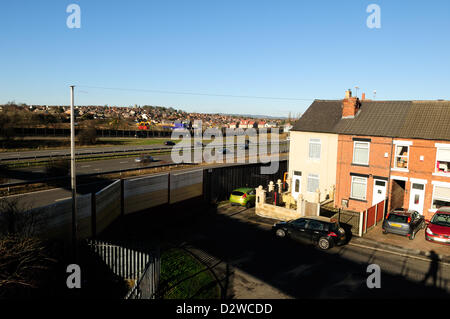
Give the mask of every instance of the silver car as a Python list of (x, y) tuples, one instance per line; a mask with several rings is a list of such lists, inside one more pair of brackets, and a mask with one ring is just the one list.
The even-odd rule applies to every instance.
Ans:
[(391, 233), (405, 236), (409, 237), (410, 241), (414, 239), (416, 234), (420, 229), (424, 229), (426, 225), (424, 217), (416, 211), (412, 210), (400, 209), (394, 209), (389, 213), (384, 221), (382, 226), (383, 230), (383, 234)]
[(134, 160), (136, 161), (134, 162), (139, 163), (150, 163), (154, 161), (153, 157), (149, 155), (142, 155)]

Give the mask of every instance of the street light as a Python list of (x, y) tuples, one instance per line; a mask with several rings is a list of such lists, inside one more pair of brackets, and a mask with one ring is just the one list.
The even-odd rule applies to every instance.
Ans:
[(70, 86), (71, 90), (70, 118), (71, 138), (71, 179), (72, 201), (72, 242), (74, 251), (75, 259), (76, 257), (77, 233), (77, 216), (76, 193), (76, 177), (75, 154), (75, 127), (74, 104), (74, 85)]

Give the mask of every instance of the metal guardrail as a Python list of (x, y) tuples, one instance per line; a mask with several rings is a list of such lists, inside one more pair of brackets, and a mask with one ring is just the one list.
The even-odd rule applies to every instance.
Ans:
[[(138, 167), (139, 168), (133, 168), (116, 170), (101, 172), (92, 173), (84, 174), (77, 174), (77, 177), (93, 177), (101, 175), (121, 173), (136, 171), (147, 169), (163, 167), (167, 167), (181, 165), (197, 165), (200, 163), (188, 163), (184, 162), (182, 163), (170, 163), (158, 165)], [(43, 183), (59, 181), (70, 180), (70, 176), (59, 176), (57, 177), (51, 177), (33, 180), (29, 181), (19, 182), (0, 184), (0, 188), (5, 188), (19, 186), (34, 184), (39, 183)], [(285, 153), (289, 151), (289, 147), (288, 147), (282, 152), (280, 149), (280, 153)], [(282, 144), (286, 144), (289, 146), (289, 143), (279, 143)], [(235, 143), (235, 147), (240, 145), (236, 144)], [(195, 150), (195, 147), (190, 148)]]
[[(104, 154), (128, 153), (147, 152), (157, 152), (170, 151), (177, 148), (176, 145), (171, 147), (149, 148), (136, 148), (119, 150), (103, 151), (91, 151), (81, 152), (75, 153), (76, 156), (89, 155), (98, 155), (102, 154), (108, 156)], [(33, 159), (35, 160), (45, 158), (50, 158), (50, 159), (70, 156), (70, 152), (67, 152), (63, 154), (35, 155), (36, 156), (26, 156), (22, 157), (20, 156), (12, 158), (6, 158), (0, 159), (0, 163), (4, 162), (3, 163), (11, 161), (16, 161)], [(218, 147), (215, 145), (207, 145), (202, 147), (202, 149), (214, 148)], [(288, 144), (290, 141), (281, 141), (278, 145), (284, 144)], [(245, 144), (239, 144), (235, 143), (237, 144), (233, 144), (233, 147), (243, 146)], [(231, 146), (225, 144), (220, 147), (226, 148)], [(191, 149), (199, 148), (199, 146), (192, 146)], [(258, 142), (257, 146), (260, 145)]]

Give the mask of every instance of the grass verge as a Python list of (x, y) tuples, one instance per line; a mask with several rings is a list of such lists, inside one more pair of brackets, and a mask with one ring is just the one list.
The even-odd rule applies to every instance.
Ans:
[(210, 272), (205, 265), (203, 265), (188, 253), (180, 249), (173, 248), (163, 252), (161, 256), (161, 273), (160, 290), (162, 299), (216, 299), (220, 298), (220, 289), (214, 277)]

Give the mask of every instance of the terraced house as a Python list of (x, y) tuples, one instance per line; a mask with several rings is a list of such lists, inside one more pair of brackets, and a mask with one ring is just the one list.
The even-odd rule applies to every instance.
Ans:
[[(316, 138), (320, 134), (327, 134), (331, 140), (333, 134), (337, 143), (336, 152), (328, 148), (326, 159), (322, 159), (322, 168), (313, 168), (319, 172), (333, 172), (329, 169), (333, 162), (336, 168), (334, 207), (345, 208), (356, 211), (362, 211), (387, 198), (388, 202), (388, 209), (402, 207), (416, 210), (429, 219), (438, 207), (450, 205), (450, 101), (374, 101), (352, 97), (350, 89), (343, 100), (330, 101), (318, 100), (313, 103), (301, 119), (294, 125), (294, 130), (303, 134), (305, 140)], [(290, 158), (290, 170), (312, 170), (311, 162), (301, 168), (295, 165), (299, 162), (296, 158)], [(326, 175), (327, 180), (322, 184), (324, 188), (329, 188), (334, 178)], [(292, 143), (291, 148), (295, 147), (296, 143)]]

